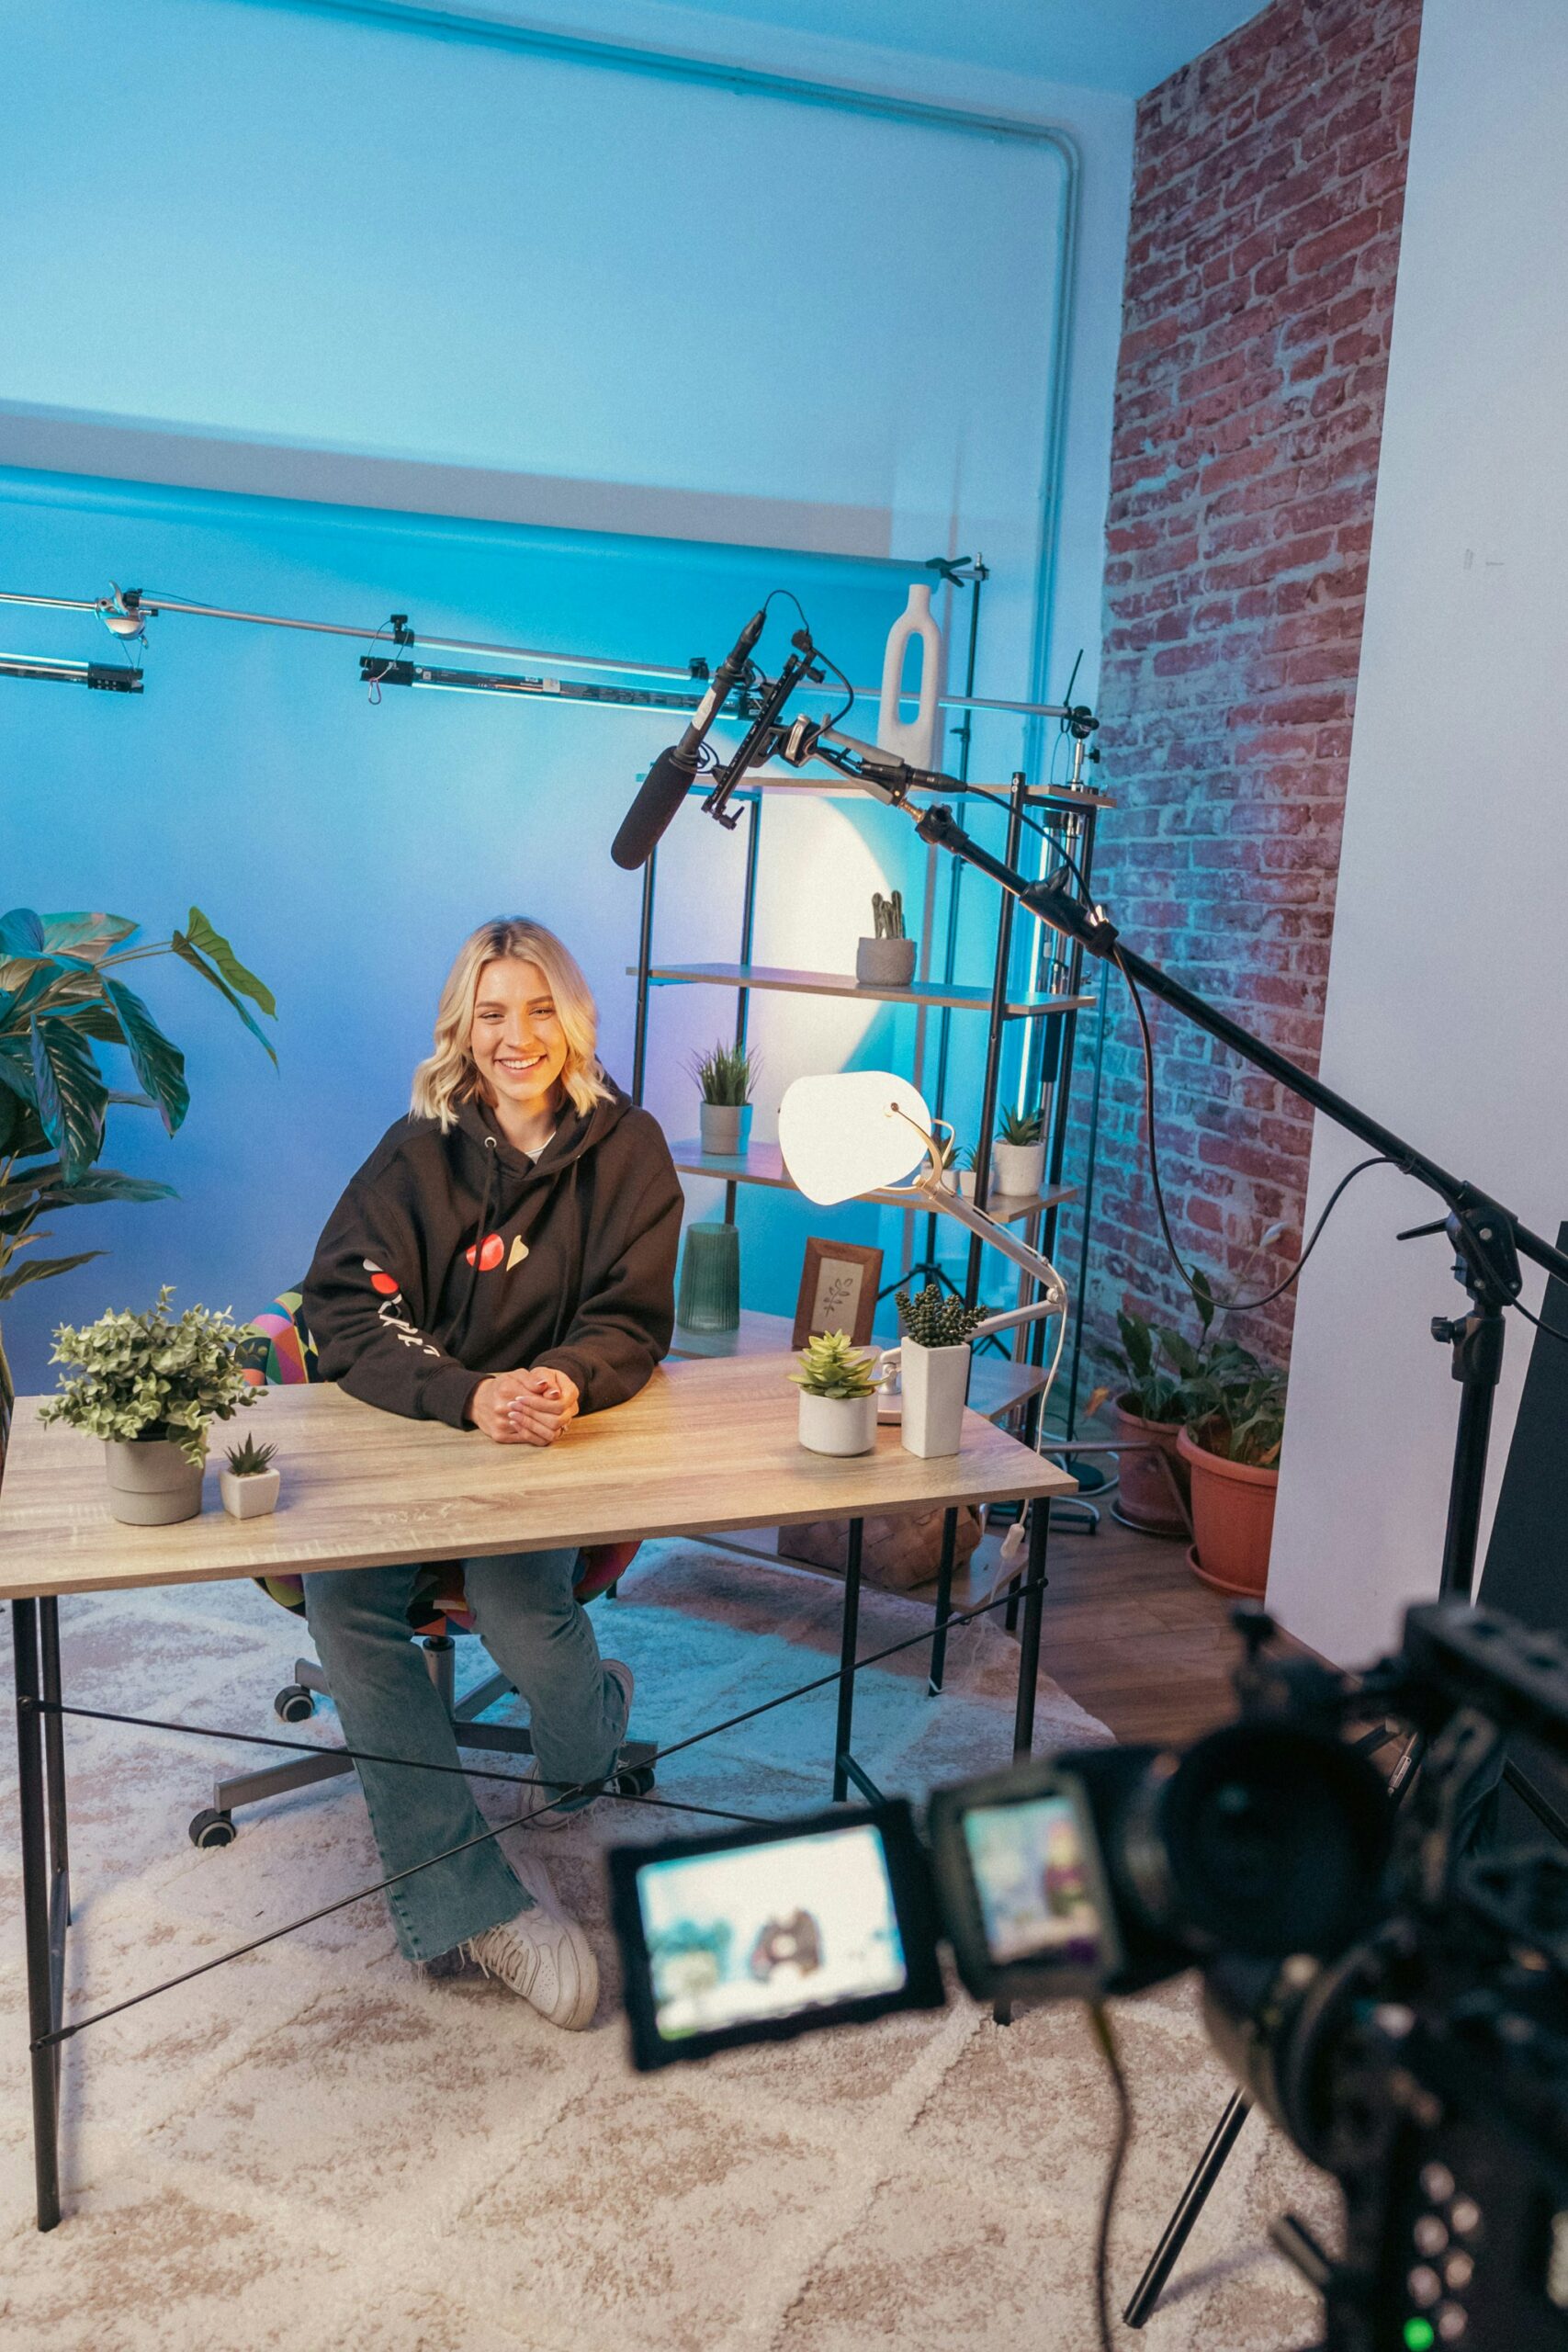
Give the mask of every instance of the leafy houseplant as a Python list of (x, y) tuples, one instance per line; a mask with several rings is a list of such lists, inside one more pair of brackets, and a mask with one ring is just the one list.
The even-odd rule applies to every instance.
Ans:
[(1189, 1477), (1178, 1443), (1186, 1411), (1186, 1384), (1202, 1375), (1213, 1344), (1210, 1335), (1216, 1307), (1208, 1278), (1200, 1272), (1194, 1275), (1194, 1302), (1201, 1329), (1196, 1344), (1124, 1307), (1116, 1316), (1121, 1347), (1106, 1346), (1100, 1351), (1118, 1379), (1093, 1391), (1089, 1410), (1111, 1397), (1117, 1436), (1129, 1445), (1119, 1456), (1119, 1493), (1114, 1514), (1129, 1525), (1157, 1535), (1186, 1536)]
[(840, 1331), (812, 1337), (798, 1356), (800, 1369), (789, 1375), (799, 1389), (799, 1440), (804, 1448), (822, 1454), (849, 1455), (867, 1453), (875, 1446), (876, 1396), (882, 1379), (876, 1350), (855, 1348), (847, 1333)]
[(171, 1287), (164, 1285), (151, 1311), (109, 1310), (87, 1327), (57, 1329), (52, 1361), (78, 1368), (39, 1413), (42, 1423), (62, 1423), (106, 1441), (111, 1513), (133, 1524), (165, 1524), (195, 1515), (199, 1509), (208, 1425), (254, 1404), (260, 1393), (246, 1378), (239, 1359), (241, 1337), (228, 1310), (213, 1311), (197, 1305), (175, 1317), (170, 1311)]
[[(0, 1305), (26, 1283), (62, 1273), (103, 1253), (94, 1250), (51, 1259), (17, 1255), (51, 1234), (40, 1223), (63, 1208), (117, 1201), (145, 1202), (171, 1196), (172, 1187), (99, 1166), (107, 1108), (118, 1104), (156, 1110), (171, 1136), (189, 1107), (183, 1057), (120, 974), (131, 964), (170, 955), (187, 964), (226, 1000), (276, 1062), (276, 1054), (244, 1000), (270, 1017), (276, 1011), (271, 993), (243, 964), (200, 910), (192, 908), (186, 926), (165, 940), (143, 943), (134, 922), (105, 912), (40, 914), (18, 908), (0, 917)], [(127, 1052), (141, 1091), (112, 1090), (93, 1049), (100, 1042)], [(0, 1442), (12, 1398), (11, 1376), (0, 1346)]]
[(916, 960), (916, 944), (906, 936), (901, 893), (895, 889), (889, 898), (873, 893), (874, 936), (861, 938), (857, 948), (856, 980), (870, 986), (908, 988), (913, 977)]
[(737, 1156), (746, 1152), (752, 1108), (750, 1098), (758, 1073), (756, 1057), (741, 1044), (728, 1045), (720, 1042), (706, 1053), (693, 1058), (690, 1067), (701, 1091), (700, 1124), (702, 1149), (705, 1155)]
[(993, 1162), (998, 1188), (1003, 1194), (1015, 1199), (1032, 1199), (1039, 1196), (1043, 1185), (1045, 1152), (1043, 1107), (1037, 1107), (1027, 1114), (1010, 1108), (1002, 1113), (993, 1150)]
[(967, 1306), (962, 1298), (944, 1294), (937, 1283), (930, 1281), (917, 1297), (899, 1291), (896, 1300), (903, 1336), (899, 1354), (902, 1396), (901, 1441), (904, 1449), (921, 1458), (953, 1455), (959, 1451), (971, 1363), (970, 1337), (986, 1314), (983, 1308)]
[(225, 1510), (237, 1519), (267, 1514), (276, 1509), (280, 1487), (280, 1473), (272, 1466), (276, 1452), (276, 1446), (248, 1436), (238, 1445), (227, 1450), (226, 1465), (220, 1470), (220, 1495)]
[(1183, 1422), (1178, 1448), (1190, 1473), (1194, 1544), (1190, 1561), (1201, 1578), (1228, 1592), (1260, 1598), (1266, 1589), (1287, 1393), (1287, 1375), (1234, 1341), (1215, 1342), (1198, 1374), (1183, 1384)]

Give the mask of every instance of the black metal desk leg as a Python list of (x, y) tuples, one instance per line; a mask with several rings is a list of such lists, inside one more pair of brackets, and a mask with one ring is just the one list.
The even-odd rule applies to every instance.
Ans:
[(863, 1521), (857, 1517), (848, 1522), (840, 1680), (834, 1758), (833, 1802), (843, 1802), (847, 1795), (848, 1775), (843, 1759), (851, 1753), (853, 1700), (853, 1671), (858, 1643), (858, 1613), (860, 1594)]
[(55, 2046), (42, 2040), (58, 2026), (51, 1951), (50, 1886), (43, 1724), (39, 1703), (41, 1695), (38, 1603), (25, 1599), (12, 1602), (15, 1662), (24, 1918), (28, 2004), (37, 2218), (39, 2231), (53, 2229), (61, 2219), (58, 2170), (59, 2082)]
[(1032, 1753), (1042, 1629), (1043, 1599), (1046, 1582), (1045, 1569), (1050, 1515), (1048, 1498), (1040, 1496), (1029, 1507), (1028, 1564), (1023, 1593), (1023, 1611), (1014, 1741), (1015, 1761)]
[(954, 1564), (958, 1513), (954, 1508), (944, 1514), (929, 1682), (929, 1695), (938, 1695), (942, 1689), (947, 1636), (951, 1614), (953, 1573)]
[[(43, 1725), (51, 1881), (51, 1935), (56, 2015), (63, 2015), (64, 1933), (70, 1922), (68, 1827), (62, 1718), (57, 1712), (45, 1713)], [(58, 1599), (51, 1595), (39, 1602), (42, 1696), (51, 1709), (59, 1709), (62, 1694)]]

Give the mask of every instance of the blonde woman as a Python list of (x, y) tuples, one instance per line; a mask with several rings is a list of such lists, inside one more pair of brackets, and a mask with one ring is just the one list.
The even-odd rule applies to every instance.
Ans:
[[(560, 940), (522, 918), (488, 922), (463, 944), (440, 996), (433, 1054), (415, 1070), (411, 1107), (353, 1179), (324, 1228), (303, 1292), (323, 1375), (381, 1409), (474, 1430), (493, 1443), (546, 1446), (566, 1440), (577, 1416), (624, 1402), (643, 1385), (670, 1344), (682, 1195), (660, 1127), (609, 1080), (596, 1058), (596, 1008), (581, 971)], [(580, 1927), (562, 1917), (536, 1860), (512, 1868), (485, 1826), (458, 1775), (366, 1763), (358, 1770), (387, 1875), (467, 1845), (388, 1890), (400, 1946), (416, 1962), (481, 1966), (567, 2029), (587, 2026), (597, 1998), (596, 1962)], [(525, 1815), (547, 1827), (563, 1820), (551, 1791), (603, 1778), (625, 1734), (633, 1689), (630, 1668), (601, 1658), (588, 1616), (571, 1595), (576, 1550), (476, 1558), (465, 1563), (465, 1590), (479, 1637), (529, 1705), (537, 1782), (525, 1792)], [(456, 1769), (457, 1746), (407, 1623), (415, 1570), (411, 1565), (307, 1577), (307, 1612), (349, 1747)]]

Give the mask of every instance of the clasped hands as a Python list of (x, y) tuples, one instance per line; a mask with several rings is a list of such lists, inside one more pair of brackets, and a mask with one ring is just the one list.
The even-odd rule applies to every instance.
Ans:
[(483, 1434), (499, 1443), (523, 1443), (544, 1447), (555, 1443), (577, 1416), (579, 1394), (576, 1385), (557, 1367), (544, 1366), (487, 1377), (479, 1383), (468, 1403), (468, 1417)]

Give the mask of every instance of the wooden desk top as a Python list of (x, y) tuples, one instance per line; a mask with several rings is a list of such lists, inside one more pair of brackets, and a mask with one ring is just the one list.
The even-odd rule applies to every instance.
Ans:
[(476, 1433), (401, 1419), (356, 1402), (333, 1385), (268, 1388), (257, 1406), (213, 1432), (217, 1459), (235, 1429), (277, 1443), (283, 1491), (276, 1514), (240, 1522), (220, 1510), (212, 1467), (201, 1516), (167, 1528), (125, 1526), (108, 1515), (102, 1442), (37, 1419), (40, 1398), (17, 1399), (0, 1502), (0, 1600), (462, 1556), (779, 1524), (1073, 1491), (1070, 1476), (972, 1412), (958, 1455), (925, 1462), (901, 1450), (896, 1429), (881, 1429), (874, 1453), (840, 1460), (799, 1447), (790, 1355), (668, 1363), (629, 1404), (581, 1419), (556, 1448), (497, 1446)]

